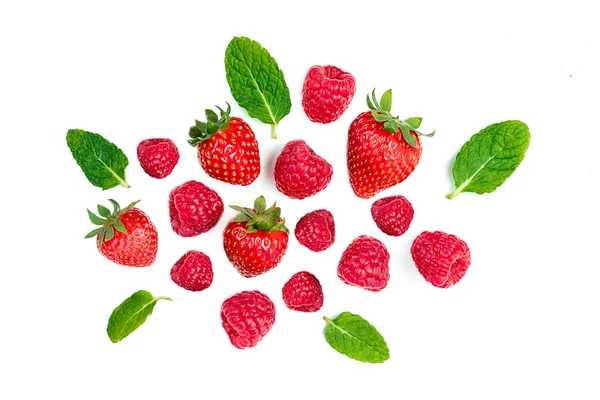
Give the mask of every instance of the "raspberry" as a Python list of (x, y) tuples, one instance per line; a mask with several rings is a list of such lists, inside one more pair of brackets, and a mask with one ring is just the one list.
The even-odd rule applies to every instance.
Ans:
[(224, 210), (223, 202), (220, 196), (216, 192), (200, 182), (191, 180), (173, 189), (170, 194), (169, 199), (169, 208), (171, 224), (174, 231), (181, 236), (186, 237), (196, 236), (209, 230), (217, 224)]
[(275, 308), (273, 302), (264, 294), (258, 291), (244, 291), (238, 293), (227, 299), (222, 303), (221, 314), (222, 324), (233, 346), (239, 349), (243, 349), (256, 346), (271, 329), (275, 320)]
[(286, 305), (290, 309), (305, 312), (314, 312), (319, 310), (323, 304), (323, 291), (319, 280), (312, 274), (306, 271), (302, 271), (295, 274), (287, 281), (282, 290), (283, 299)]
[(190, 250), (179, 259), (172, 268), (170, 274), (174, 283), (183, 288), (192, 291), (201, 291), (207, 288), (211, 285), (213, 278), (213, 273), (212, 264), (209, 257), (203, 253), (195, 250)]
[(389, 279), (389, 262), (390, 256), (384, 244), (377, 239), (364, 235), (355, 239), (346, 249), (343, 253), (338, 266), (338, 277), (347, 284), (359, 287), (376, 292), (380, 291), (387, 286)]
[(348, 107), (353, 98), (356, 88), (355, 78), (351, 74), (340, 69), (334, 66), (314, 66), (308, 70), (304, 83), (302, 94), (302, 105), (307, 116), (311, 121), (325, 124), (338, 120)]
[(328, 210), (320, 209), (311, 212), (303, 216), (296, 225), (294, 232), (299, 243), (311, 250), (315, 252), (319, 252), (327, 249), (335, 242), (335, 227), (333, 215)]
[(179, 157), (179, 152), (173, 140), (160, 138), (161, 139), (147, 139), (140, 142), (137, 148), (137, 153), (138, 159), (143, 170), (150, 176), (158, 179), (162, 179), (170, 174), (178, 163)]
[(390, 236), (399, 236), (406, 232), (410, 226), (414, 215), (414, 210), (411, 204), (405, 197), (399, 195), (382, 198), (374, 202), (371, 208), (371, 213), (374, 221), (381, 231)]
[(426, 281), (439, 288), (447, 288), (459, 282), (465, 275), (471, 261), (470, 251), (466, 243), (454, 235), (438, 231), (434, 232), (430, 232), (424, 231), (414, 241), (411, 247), (411, 255), (419, 271)]

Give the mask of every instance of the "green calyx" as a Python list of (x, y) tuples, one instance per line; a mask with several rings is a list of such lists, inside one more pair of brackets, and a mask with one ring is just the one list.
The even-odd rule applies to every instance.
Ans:
[(233, 209), (241, 213), (232, 219), (232, 222), (247, 223), (247, 233), (254, 233), (260, 230), (268, 232), (281, 231), (289, 233), (288, 229), (285, 225), (285, 218), (280, 221), (281, 210), (275, 203), (270, 207), (266, 209), (266, 201), (264, 196), (260, 196), (255, 200), (253, 209), (236, 206), (229, 206)]
[(396, 133), (400, 130), (406, 142), (411, 146), (415, 148), (417, 147), (417, 143), (415, 137), (410, 134), (410, 130), (414, 132), (418, 135), (428, 137), (434, 136), (435, 131), (429, 134), (424, 134), (418, 130), (423, 118), (418, 117), (414, 117), (403, 120), (400, 120), (398, 116), (394, 117), (391, 113), (392, 101), (392, 90), (390, 89), (383, 94), (379, 102), (377, 100), (374, 89), (372, 93), (372, 98), (367, 94), (367, 103), (373, 117), (376, 121), (384, 123), (384, 129), (391, 133)]
[(114, 236), (116, 230), (122, 233), (126, 234), (128, 233), (125, 226), (119, 219), (122, 214), (129, 210), (133, 209), (140, 200), (136, 201), (121, 209), (119, 204), (114, 199), (109, 199), (109, 200), (113, 206), (112, 214), (109, 209), (101, 205), (97, 205), (99, 216), (93, 213), (88, 209), (88, 215), (92, 223), (101, 226), (93, 230), (86, 235), (85, 238), (90, 238), (96, 236), (98, 244), (102, 243), (104, 241), (110, 241)]
[(227, 104), (227, 109), (225, 110), (217, 106), (215, 106), (220, 112), (219, 117), (213, 110), (207, 109), (205, 110), (206, 122), (196, 120), (195, 125), (190, 128), (188, 143), (195, 147), (199, 143), (207, 140), (215, 133), (226, 128), (230, 121), (230, 116), (231, 108), (228, 102)]

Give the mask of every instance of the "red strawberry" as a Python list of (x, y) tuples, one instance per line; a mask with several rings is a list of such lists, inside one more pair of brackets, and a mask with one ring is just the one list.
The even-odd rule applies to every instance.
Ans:
[(239, 349), (244, 349), (256, 346), (271, 329), (275, 321), (275, 306), (268, 296), (258, 291), (242, 291), (225, 300), (222, 305), (221, 312), (222, 324), (233, 346)]
[(412, 221), (414, 214), (414, 210), (411, 204), (405, 197), (399, 195), (382, 198), (374, 202), (371, 208), (371, 213), (374, 221), (381, 231), (391, 236), (399, 236), (408, 230)]
[(212, 264), (210, 258), (202, 252), (191, 250), (183, 255), (175, 264), (172, 268), (170, 274), (174, 283), (187, 290), (194, 291), (201, 291), (207, 288), (211, 285), (213, 278), (213, 273)]
[(438, 231), (434, 232), (430, 232), (424, 231), (414, 241), (411, 247), (411, 255), (419, 271), (426, 281), (439, 288), (447, 288), (459, 282), (464, 276), (471, 262), (471, 258), (470, 251), (466, 243), (454, 235)]
[(283, 299), (287, 307), (293, 310), (305, 312), (316, 312), (323, 306), (323, 291), (319, 280), (312, 274), (306, 271), (302, 271), (295, 274), (287, 281), (282, 290)]
[(296, 225), (294, 232), (299, 243), (311, 250), (315, 252), (319, 252), (327, 249), (335, 242), (335, 227), (333, 215), (328, 210), (320, 209), (311, 212), (303, 216)]
[(173, 171), (179, 160), (179, 152), (174, 142), (169, 139), (146, 139), (139, 143), (137, 150), (138, 159), (143, 170), (150, 176), (156, 178), (161, 179), (167, 176)]
[(207, 119), (207, 123), (196, 120), (196, 124), (190, 128), (188, 142), (193, 146), (197, 146), (197, 153), (200, 164), (206, 173), (213, 178), (227, 183), (245, 186), (251, 184), (259, 175), (261, 170), (258, 144), (255, 136), (249, 125), (241, 119), (229, 116), (230, 110), (229, 103), (226, 112), (217, 106), (220, 112), (220, 118), (210, 108), (205, 111)]
[(384, 93), (379, 104), (373, 91), (372, 102), (368, 95), (367, 102), (371, 111), (361, 113), (352, 123), (348, 132), (347, 155), (347, 165), (352, 189), (359, 198), (371, 198), (376, 194), (403, 181), (413, 172), (419, 161), (422, 150), (419, 136), (433, 136), (434, 132), (428, 135), (423, 134), (417, 130), (421, 123), (421, 118), (410, 118), (403, 120), (391, 115), (392, 96), (391, 89)]
[(155, 226), (144, 212), (134, 207), (139, 201), (133, 202), (122, 210), (115, 200), (109, 199), (114, 208), (112, 213), (104, 206), (98, 204), (98, 211), (102, 218), (87, 210), (90, 220), (96, 225), (100, 225), (100, 227), (90, 232), (85, 238), (96, 237), (97, 246), (101, 254), (115, 263), (127, 266), (140, 267), (149, 266), (155, 261), (158, 247), (158, 236)]
[(345, 72), (334, 66), (320, 66), (316, 65), (309, 69), (304, 82), (302, 94), (302, 103), (305, 113), (311, 121), (321, 123), (329, 123), (339, 119), (351, 102), (355, 93), (355, 80), (351, 73)]
[(223, 201), (217, 193), (202, 183), (192, 180), (174, 188), (169, 195), (169, 208), (171, 224), (174, 231), (181, 236), (186, 237), (196, 236), (209, 230), (215, 226), (221, 217), (224, 209)]
[(278, 157), (275, 165), (274, 174), (276, 185), (278, 190), (287, 196), (294, 199), (302, 199), (313, 195), (326, 188), (330, 181), (333, 173), (332, 166), (323, 158), (318, 155), (302, 140), (295, 140), (287, 143)]
[(274, 204), (270, 208), (266, 208), (265, 197), (261, 196), (254, 201), (254, 209), (231, 206), (230, 207), (241, 213), (231, 220), (224, 230), (224, 250), (229, 260), (244, 277), (255, 277), (274, 268), (281, 260), (287, 249), (289, 231), (285, 225), (285, 220), (280, 218), (281, 209)]
[(343, 253), (338, 266), (338, 277), (347, 284), (359, 287), (376, 292), (380, 291), (386, 287), (390, 277), (389, 270), (389, 262), (390, 256), (384, 244), (377, 239), (364, 235), (355, 239), (347, 248)]

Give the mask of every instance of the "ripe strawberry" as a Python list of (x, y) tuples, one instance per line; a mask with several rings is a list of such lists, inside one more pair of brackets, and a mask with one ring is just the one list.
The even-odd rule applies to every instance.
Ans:
[(374, 221), (381, 231), (391, 236), (399, 236), (408, 230), (412, 221), (414, 214), (414, 210), (410, 202), (403, 196), (398, 195), (382, 198), (374, 202), (371, 208), (371, 213)]
[(277, 159), (274, 170), (274, 176), (277, 189), (288, 197), (295, 199), (303, 199), (313, 195), (325, 189), (331, 180), (333, 172), (332, 166), (323, 158), (318, 155), (302, 140), (294, 140), (287, 143), (282, 150)]
[(296, 225), (294, 232), (299, 243), (311, 250), (315, 252), (319, 252), (327, 249), (335, 242), (335, 227), (333, 215), (328, 210), (320, 209), (311, 212), (303, 216)]
[(354, 96), (356, 87), (355, 79), (351, 74), (340, 69), (334, 66), (319, 66), (317, 65), (310, 68), (306, 76), (303, 87), (302, 96), (302, 103), (305, 113), (311, 121), (325, 124), (338, 120), (348, 107)]
[(210, 108), (205, 111), (207, 122), (196, 121), (195, 126), (190, 127), (188, 142), (193, 146), (197, 146), (197, 155), (200, 163), (205, 172), (212, 178), (232, 184), (245, 186), (251, 184), (259, 176), (261, 167), (257, 140), (250, 126), (240, 118), (229, 116), (231, 109), (228, 103), (226, 112), (217, 106), (220, 112), (220, 118)]
[(115, 200), (109, 199), (114, 208), (112, 213), (104, 206), (98, 204), (98, 211), (102, 218), (87, 210), (90, 220), (96, 225), (101, 226), (89, 233), (84, 237), (89, 238), (96, 236), (97, 247), (101, 254), (115, 263), (127, 266), (142, 267), (151, 265), (156, 259), (158, 240), (156, 228), (145, 213), (134, 207), (139, 201), (133, 202), (122, 210)]
[(438, 231), (434, 232), (430, 232), (424, 231), (414, 241), (411, 247), (411, 255), (419, 271), (426, 281), (439, 288), (447, 288), (459, 282), (464, 276), (471, 262), (471, 256), (470, 251), (466, 243), (454, 235)]
[(364, 235), (355, 239), (347, 248), (343, 253), (338, 266), (338, 277), (347, 284), (363, 288), (375, 292), (380, 291), (386, 287), (390, 277), (389, 270), (389, 262), (390, 256), (384, 244), (377, 239)]
[(410, 118), (401, 121), (398, 117), (394, 117), (390, 114), (392, 102), (391, 88), (383, 94), (380, 105), (375, 98), (375, 89), (371, 100), (367, 95), (367, 102), (371, 111), (361, 113), (352, 123), (348, 132), (347, 155), (347, 165), (352, 189), (359, 198), (370, 198), (379, 192), (402, 182), (413, 172), (419, 161), (422, 150), (419, 136), (433, 136), (434, 132), (428, 135), (423, 134), (417, 130), (421, 123), (421, 118)]
[(239, 349), (244, 349), (256, 346), (271, 329), (275, 321), (275, 306), (268, 296), (258, 291), (242, 291), (225, 300), (222, 305), (221, 312), (222, 324), (233, 346)]
[(179, 152), (174, 142), (169, 139), (146, 139), (139, 143), (137, 150), (138, 159), (143, 170), (150, 176), (159, 179), (166, 177), (173, 171), (179, 160)]
[(323, 306), (323, 291), (319, 280), (312, 274), (306, 271), (302, 271), (295, 274), (287, 281), (282, 290), (282, 294), (284, 302), (289, 309), (304, 312), (316, 312)]
[(289, 231), (285, 225), (285, 220), (280, 218), (281, 209), (274, 204), (270, 208), (266, 208), (265, 197), (261, 196), (254, 201), (254, 209), (231, 206), (230, 207), (241, 213), (231, 220), (224, 230), (224, 250), (229, 260), (244, 277), (255, 277), (274, 268), (281, 260), (287, 249)]
[(216, 191), (212, 190), (202, 183), (192, 180), (174, 188), (169, 195), (169, 209), (171, 224), (174, 231), (179, 235), (183, 237), (189, 237), (196, 236), (208, 231), (215, 226), (221, 217), (224, 209), (223, 201)]
[(212, 264), (210, 258), (202, 252), (191, 250), (183, 255), (173, 266), (170, 273), (173, 282), (184, 289), (192, 291), (201, 291), (207, 288), (211, 285), (213, 278), (213, 273)]

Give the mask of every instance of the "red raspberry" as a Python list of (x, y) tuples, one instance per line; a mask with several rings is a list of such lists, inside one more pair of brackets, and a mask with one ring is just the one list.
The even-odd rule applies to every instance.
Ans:
[(200, 182), (191, 180), (173, 189), (170, 194), (169, 199), (169, 206), (171, 225), (174, 231), (181, 236), (188, 237), (196, 236), (209, 230), (217, 224), (224, 210), (224, 205), (222, 199), (216, 192)]
[(328, 210), (320, 209), (311, 212), (303, 216), (296, 225), (294, 232), (299, 243), (311, 250), (315, 252), (319, 252), (327, 249), (335, 242), (335, 227), (333, 215)]
[(457, 237), (453, 235), (438, 231), (434, 232), (429, 232), (425, 231), (418, 236), (414, 241), (411, 247), (411, 251), (412, 257), (419, 271), (424, 278), (434, 286), (441, 288), (447, 288), (457, 283), (462, 279), (470, 265), (471, 259), (470, 251), (466, 243)]
[(172, 268), (170, 274), (174, 283), (183, 288), (192, 291), (201, 291), (207, 288), (211, 285), (213, 278), (213, 273), (212, 264), (209, 257), (203, 253), (195, 250), (190, 250), (179, 259)]
[(278, 157), (275, 165), (274, 174), (276, 185), (278, 190), (289, 197), (295, 199), (302, 199), (313, 195), (326, 188), (330, 181), (333, 173), (332, 166), (323, 158), (318, 155), (302, 140), (295, 140), (287, 143)]
[(351, 74), (340, 69), (334, 66), (313, 66), (307, 73), (304, 83), (302, 95), (302, 103), (305, 113), (311, 121), (321, 123), (329, 123), (339, 119), (344, 112), (348, 107), (354, 96), (356, 88), (355, 78)]
[(302, 271), (295, 274), (287, 281), (282, 290), (283, 299), (287, 307), (293, 310), (305, 312), (316, 312), (323, 306), (323, 291), (319, 280), (312, 274), (306, 271)]
[(364, 235), (355, 239), (347, 248), (343, 253), (338, 266), (338, 277), (347, 284), (359, 287), (376, 292), (380, 291), (387, 286), (390, 277), (389, 270), (389, 262), (390, 256), (384, 244), (377, 239)]
[(414, 210), (411, 204), (405, 197), (399, 195), (382, 198), (374, 202), (371, 208), (371, 213), (374, 221), (381, 231), (390, 236), (399, 236), (406, 232), (410, 226), (414, 215)]
[(137, 153), (138, 159), (143, 170), (150, 176), (156, 178), (161, 179), (169, 175), (173, 170), (177, 164), (179, 159), (179, 152), (174, 142), (169, 139), (159, 138), (161, 139), (147, 139), (140, 142), (137, 148)]
[(233, 346), (239, 349), (243, 349), (256, 346), (271, 329), (275, 320), (275, 308), (273, 302), (264, 294), (258, 291), (244, 291), (238, 293), (227, 299), (222, 303), (221, 314), (222, 324)]

